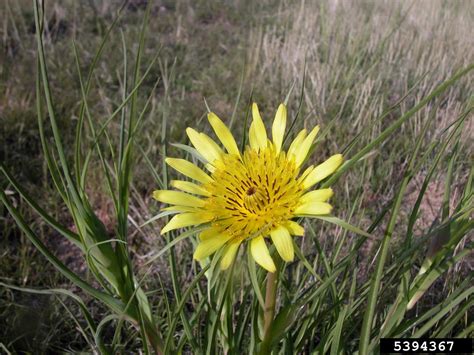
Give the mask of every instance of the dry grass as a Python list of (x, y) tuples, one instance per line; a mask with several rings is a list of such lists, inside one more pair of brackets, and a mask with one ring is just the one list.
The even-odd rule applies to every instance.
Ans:
[[(295, 79), (301, 81), (303, 68), (306, 60), (307, 78), (305, 100), (310, 109), (316, 108), (320, 114), (327, 115), (336, 101), (341, 104), (350, 99), (354, 127), (366, 118), (366, 113), (378, 113), (386, 102), (397, 100), (402, 93), (412, 86), (417, 79), (428, 73), (419, 85), (417, 95), (422, 96), (457, 69), (466, 65), (474, 60), (474, 41), (471, 35), (474, 7), (470, 1), (459, 1), (450, 7), (446, 1), (426, 1), (404, 2), (387, 0), (375, 2), (345, 1), (300, 2), (296, 4), (281, 5), (278, 12), (269, 14), (271, 24), (262, 23), (259, 28), (252, 31), (250, 39), (251, 49), (249, 56), (259, 80), (269, 84), (269, 88), (285, 88)], [(463, 82), (467, 86), (472, 83), (472, 78)], [(461, 89), (449, 96), (456, 98)]]

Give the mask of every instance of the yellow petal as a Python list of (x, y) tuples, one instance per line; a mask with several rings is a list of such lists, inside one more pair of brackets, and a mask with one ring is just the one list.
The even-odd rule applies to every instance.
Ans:
[(195, 207), (201, 207), (204, 205), (204, 201), (196, 197), (183, 192), (168, 190), (157, 190), (153, 192), (153, 197), (157, 200), (161, 202), (176, 205)]
[(300, 131), (291, 144), (288, 150), (287, 155), (289, 157), (293, 155), (294, 157), (297, 148), (300, 146), (306, 137), (307, 132), (306, 129), (304, 129)]
[(193, 179), (202, 183), (208, 183), (213, 181), (210, 176), (209, 176), (203, 171), (195, 165), (190, 162), (183, 159), (171, 158), (165, 158), (166, 163), (179, 172)]
[(264, 240), (263, 236), (259, 236), (252, 239), (250, 243), (250, 247), (251, 253), (255, 261), (261, 266), (268, 271), (272, 273), (276, 271), (275, 265)]
[(298, 183), (301, 183), (306, 177), (314, 168), (314, 166), (312, 165), (305, 169), (305, 170), (300, 176), (298, 179)]
[(285, 227), (281, 226), (271, 232), (270, 234), (272, 241), (283, 260), (288, 262), (294, 260), (294, 253), (293, 242), (289, 232)]
[[(211, 175), (215, 170), (215, 166), (210, 164), (211, 163), (207, 163), (206, 165), (205, 163), (205, 167), (210, 173), (211, 171)], [(216, 160), (213, 162), (215, 163), (218, 161)]]
[(218, 154), (219, 158), (225, 153), (223, 151), (219, 146), (214, 140), (204, 133), (200, 133), (200, 137), (208, 146), (213, 147), (210, 149), (212, 149)]
[(304, 235), (304, 228), (296, 222), (290, 220), (285, 223), (285, 226), (288, 230), (291, 235), (302, 236)]
[(294, 212), (295, 215), (325, 215), (330, 213), (332, 209), (331, 205), (325, 202), (312, 202), (304, 204), (303, 204), (296, 208)]
[(250, 138), (254, 135), (255, 144), (257, 148), (263, 149), (267, 147), (267, 136), (265, 127), (261, 117), (259, 111), (257, 104), (253, 102), (252, 109), (252, 113), (253, 121), (250, 128)]
[(220, 160), (222, 154), (222, 150), (218, 147), (216, 143), (206, 135), (202, 133), (200, 133), (195, 130), (191, 128), (187, 128), (186, 132), (191, 142), (196, 149), (209, 163), (213, 163), (215, 159), (216, 160)]
[(255, 124), (256, 123), (252, 122), (249, 129), (249, 143), (251, 148), (255, 150), (258, 150), (259, 148), (258, 140), (256, 131)]
[(200, 240), (204, 240), (210, 238), (211, 238), (217, 235), (222, 234), (222, 230), (221, 230), (217, 228), (211, 227), (204, 230), (199, 234), (199, 238)]
[(305, 194), (300, 198), (300, 202), (303, 204), (313, 202), (324, 202), (328, 200), (329, 198), (333, 196), (333, 190), (330, 188), (326, 188), (328, 189), (324, 189), (314, 190), (309, 192)]
[(324, 162), (313, 169), (308, 175), (303, 182), (303, 188), (307, 189), (314, 185), (333, 173), (342, 164), (343, 160), (343, 156), (341, 154), (337, 154), (332, 156)]
[(298, 167), (303, 163), (313, 143), (316, 136), (319, 131), (319, 126), (316, 126), (310, 133), (303, 141), (300, 145), (295, 148), (295, 153), (294, 151), (296, 166)]
[(170, 183), (171, 186), (180, 190), (193, 194), (205, 196), (210, 196), (210, 193), (207, 191), (202, 187), (194, 183), (187, 181), (176, 180), (172, 180)]
[(237, 241), (227, 244), (227, 245), (224, 251), (223, 256), (220, 262), (220, 266), (222, 270), (226, 270), (232, 263), (234, 260), (241, 242), (242, 241)]
[(203, 213), (198, 213), (190, 212), (188, 213), (184, 213), (175, 215), (161, 231), (161, 234), (164, 234), (172, 230), (189, 226), (194, 225), (198, 225), (212, 220), (213, 216), (209, 214)]
[(206, 238), (201, 240), (196, 249), (194, 253), (193, 258), (197, 260), (201, 260), (209, 256), (219, 249), (230, 239), (230, 235), (220, 234), (216, 234), (211, 237)]
[(240, 156), (240, 153), (235, 140), (232, 134), (225, 124), (212, 112), (208, 114), (208, 119), (214, 131), (219, 139), (226, 149), (228, 153)]
[(273, 141), (275, 145), (277, 155), (280, 152), (283, 141), (286, 126), (287, 114), (287, 110), (284, 104), (280, 104), (276, 113), (272, 128), (272, 135)]
[(162, 208), (161, 211), (167, 211), (184, 212), (201, 212), (201, 211), (194, 207), (186, 206), (181, 206), (178, 205), (174, 206), (169, 206), (165, 208)]

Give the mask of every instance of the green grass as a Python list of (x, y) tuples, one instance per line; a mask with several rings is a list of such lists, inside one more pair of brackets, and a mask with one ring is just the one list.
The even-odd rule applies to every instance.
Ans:
[[(292, 5), (278, 1), (225, 3), (206, 1), (152, 4), (147, 23), (143, 4), (136, 0), (125, 6), (116, 24), (107, 36), (120, 5), (112, 1), (49, 1), (45, 9), (44, 64), (37, 63), (37, 36), (32, 1), (5, 1), (1, 13), (0, 100), (2, 173), (0, 182), (2, 191), (0, 257), (0, 346), (9, 351), (135, 351), (146, 346), (146, 336), (153, 342), (148, 323), (156, 323), (156, 344), (166, 351), (250, 353), (274, 347), (285, 353), (376, 353), (379, 337), (473, 336), (472, 319), (472, 237), (473, 181), (472, 158), (472, 71), (449, 80), (473, 63), (474, 51), (469, 40), (474, 8), (469, 1), (369, 2), (327, 2)], [(232, 270), (219, 274), (214, 260), (203, 270), (192, 258), (195, 231), (159, 236), (164, 219), (149, 221), (161, 207), (151, 199), (151, 191), (175, 176), (163, 166), (163, 157), (183, 154), (173, 143), (188, 144), (183, 130), (188, 126), (210, 133), (205, 117), (206, 104), (232, 126), (237, 138), (243, 138), (249, 100), (258, 102), (268, 127), (276, 108), (294, 84), (289, 100), (289, 120), (295, 119), (294, 130), (320, 123), (322, 130), (311, 164), (342, 150), (347, 161), (335, 176), (324, 183), (335, 188), (334, 215), (371, 234), (369, 239), (328, 220), (305, 221), (306, 236), (297, 242), (303, 261), (280, 266), (277, 316), (268, 338), (261, 345), (265, 273), (242, 253)], [(89, 71), (104, 35), (107, 39), (88, 86)], [(51, 154), (50, 159), (41, 152), (43, 144)], [(38, 94), (43, 106), (35, 107)], [(143, 28), (143, 48), (138, 49)], [(44, 96), (51, 89), (51, 100)], [(135, 287), (134, 278), (143, 284)]]

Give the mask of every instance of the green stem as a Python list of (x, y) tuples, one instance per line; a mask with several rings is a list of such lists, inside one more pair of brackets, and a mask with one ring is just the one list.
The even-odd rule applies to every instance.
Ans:
[(270, 336), (270, 332), (272, 323), (274, 319), (276, 300), (278, 285), (278, 268), (274, 273), (268, 272), (267, 276), (266, 291), (264, 309), (264, 335), (263, 340), (261, 344), (260, 354), (268, 354), (270, 350), (271, 341)]

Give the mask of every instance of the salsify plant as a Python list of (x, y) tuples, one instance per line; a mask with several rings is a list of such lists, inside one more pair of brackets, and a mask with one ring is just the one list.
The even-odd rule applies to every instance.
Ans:
[[(359, 216), (364, 192), (362, 186), (355, 186), (355, 199), (347, 204), (338, 204), (337, 217), (329, 215), (333, 207), (328, 202), (340, 177), (354, 167), (364, 166), (373, 153), (408, 121), (474, 68), (473, 64), (457, 72), (394, 121), (384, 121), (405, 97), (351, 139), (338, 153), (312, 166), (319, 127), (293, 134), (301, 105), (287, 128), (288, 96), (276, 111), (269, 138), (257, 104), (246, 105), (253, 118), (246, 136), (247, 118), (243, 121), (243, 137), (240, 146), (225, 123), (208, 109), (208, 120), (219, 142), (192, 128), (185, 130), (192, 145), (173, 144), (186, 152), (185, 159), (165, 157), (162, 165), (151, 161), (146, 150), (137, 145), (140, 123), (148, 110), (153, 91), (141, 108), (137, 93), (159, 57), (155, 55), (142, 74), (141, 66), (149, 6), (140, 34), (131, 83), (127, 74), (127, 51), (123, 36), (124, 60), (123, 91), (116, 109), (101, 120), (93, 116), (88, 101), (96, 67), (112, 30), (120, 19), (118, 15), (105, 34), (85, 78), (82, 74), (78, 49), (73, 45), (80, 90), (79, 107), (73, 158), (67, 157), (50, 84), (43, 38), (43, 9), (38, 1), (34, 1), (38, 60), (36, 86), (38, 124), (44, 159), (54, 187), (75, 229), (44, 209), (2, 164), (1, 169), (6, 188), (0, 191), (1, 201), (22, 232), (59, 272), (82, 291), (25, 288), (0, 281), (2, 287), (19, 291), (68, 297), (75, 302), (83, 317), (72, 316), (91, 351), (104, 354), (130, 352), (156, 353), (235, 354), (350, 353), (375, 354), (381, 337), (468, 337), (474, 330), (467, 311), (474, 305), (472, 276), (448, 286), (445, 299), (428, 307), (417, 307), (428, 289), (472, 251), (472, 244), (462, 242), (473, 229), (474, 170), (472, 166), (456, 202), (452, 200), (451, 186), (459, 162), (460, 136), (473, 109), (473, 102), (468, 102), (462, 113), (439, 135), (438, 140), (425, 143), (424, 138), (432, 117), (426, 120), (415, 143), (408, 151), (400, 182), (382, 210), (375, 213), (367, 228), (361, 229), (349, 223)], [(76, 246), (89, 272), (87, 277), (74, 272), (47, 247), (34, 226), (7, 194), (16, 194), (38, 214), (43, 222)], [(148, 219), (147, 203), (141, 203), (142, 224), (129, 225), (134, 164), (138, 156), (145, 161), (159, 188), (152, 196), (167, 205), (163, 211)], [(418, 237), (413, 232), (427, 187), (438, 169), (446, 172), (445, 191), (439, 221)], [(115, 214), (113, 233), (109, 232), (93, 208), (92, 192), (87, 189), (89, 169), (94, 158), (99, 163)], [(153, 274), (136, 266), (129, 248), (131, 229), (152, 234), (158, 229), (164, 237), (157, 236), (161, 248), (148, 257), (145, 266), (166, 258), (169, 264)], [(425, 171), (425, 177), (415, 203), (409, 211), (407, 226), (397, 225), (408, 184), (419, 171)], [(361, 248), (368, 238), (378, 248), (370, 263), (368, 277), (361, 277), (358, 259)], [(163, 115), (160, 155), (167, 156), (168, 141), (166, 111)], [(105, 315), (92, 312), (84, 292), (106, 308)], [(169, 180), (167, 165), (193, 180)], [(323, 232), (335, 240), (328, 248), (321, 244)], [(156, 222), (167, 216), (173, 216), (161, 230)], [(243, 245), (248, 249), (240, 259), (235, 258)], [(118, 121), (118, 132), (109, 129), (109, 123)], [(384, 129), (380, 131), (371, 128), (382, 121)], [(197, 263), (190, 260), (191, 243)], [(449, 162), (445, 170), (442, 163), (448, 153)], [(339, 188), (341, 199), (348, 182)], [(393, 248), (395, 231), (400, 239)], [(373, 234), (381, 230), (380, 241)], [(370, 135), (367, 143), (360, 137)], [(116, 146), (112, 134), (118, 134)]]
[(170, 185), (181, 191), (165, 190), (158, 190), (153, 193), (155, 200), (174, 205), (163, 209), (178, 212), (161, 231), (162, 234), (172, 230), (193, 225), (207, 224), (199, 236), (200, 241), (194, 254), (194, 259), (201, 260), (209, 256), (225, 245), (220, 265), (225, 270), (231, 265), (242, 242), (249, 241), (251, 254), (256, 262), (271, 273), (275, 272), (276, 268), (264, 238), (269, 237), (283, 260), (289, 262), (294, 260), (294, 252), (292, 236), (303, 236), (304, 228), (293, 219), (297, 217), (309, 217), (329, 214), (332, 208), (327, 202), (334, 192), (330, 188), (310, 190), (318, 183), (333, 173), (344, 162), (341, 154), (334, 155), (321, 164), (301, 170), (319, 131), (318, 125), (308, 134), (306, 129), (302, 129), (285, 152), (282, 148), (286, 127), (287, 111), (285, 104), (280, 104), (276, 113), (272, 128), (272, 141), (268, 140), (265, 126), (256, 103), (251, 106), (253, 119), (249, 131), (249, 144), (241, 154), (238, 148), (235, 139), (225, 124), (212, 112), (208, 114), (208, 120), (226, 151), (207, 135), (190, 128), (185, 131), (211, 176), (192, 163), (184, 159), (166, 158), (167, 164), (196, 182), (173, 180)]

